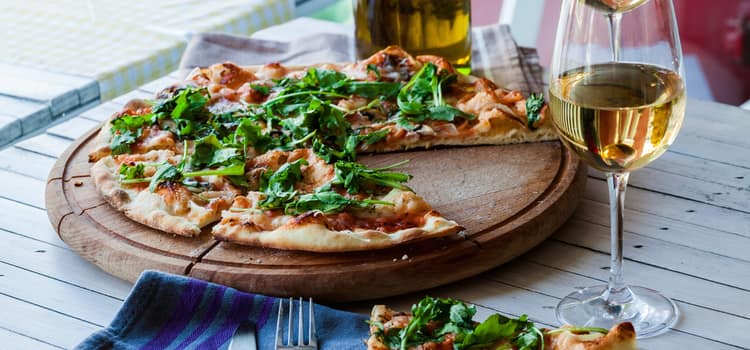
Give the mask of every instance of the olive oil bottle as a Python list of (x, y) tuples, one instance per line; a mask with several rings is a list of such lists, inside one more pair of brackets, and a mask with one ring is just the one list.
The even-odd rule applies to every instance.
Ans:
[(413, 55), (437, 55), (447, 58), (460, 72), (470, 73), (471, 44), (470, 0), (354, 0), (355, 34), (356, 51), (359, 59), (365, 58), (390, 45), (399, 45)]

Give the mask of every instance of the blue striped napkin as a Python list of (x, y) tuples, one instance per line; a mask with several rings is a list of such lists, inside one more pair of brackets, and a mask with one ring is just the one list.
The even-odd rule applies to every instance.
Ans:
[[(124, 304), (108, 327), (91, 335), (75, 348), (83, 350), (104, 349), (227, 349), (230, 339), (241, 322), (246, 319), (255, 324), (259, 350), (274, 349), (279, 299), (265, 296), (241, 292), (228, 287), (191, 278), (154, 271), (145, 271), (138, 280)], [(369, 334), (365, 316), (317, 305), (314, 306), (319, 349), (361, 349), (365, 348), (364, 341)]]

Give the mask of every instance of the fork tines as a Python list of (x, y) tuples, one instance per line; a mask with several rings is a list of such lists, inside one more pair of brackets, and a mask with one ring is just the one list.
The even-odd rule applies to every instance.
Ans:
[[(308, 336), (308, 342), (304, 343), (305, 336), (304, 329), (303, 304), (302, 298), (298, 298), (298, 328), (296, 345), (294, 344), (292, 328), (294, 315), (294, 307), (295, 303), (293, 298), (289, 298), (288, 312), (285, 312), (284, 301), (282, 300), (279, 301), (279, 311), (277, 321), (277, 334), (275, 344), (275, 349), (280, 350), (294, 349), (303, 350), (317, 350), (317, 341), (315, 329), (314, 311), (313, 308), (314, 304), (312, 298), (309, 299), (309, 315), (307, 320)], [(282, 322), (284, 318), (288, 319), (287, 335), (286, 342), (284, 342)]]

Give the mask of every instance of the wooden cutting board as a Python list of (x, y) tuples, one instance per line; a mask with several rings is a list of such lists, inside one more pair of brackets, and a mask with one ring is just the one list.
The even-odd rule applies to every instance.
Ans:
[(311, 296), (321, 301), (343, 302), (390, 296), (429, 288), (466, 278), (497, 266), (527, 251), (548, 237), (570, 217), (579, 202), (586, 180), (586, 168), (558, 141), (502, 146), (457, 147), (364, 156), (360, 160), (369, 165), (387, 165), (406, 159), (411, 160), (402, 170), (415, 176), (408, 184), (446, 217), (456, 220), (466, 228), (465, 232), (448, 238), (415, 243), (391, 249), (352, 253), (325, 254), (247, 247), (213, 240), (208, 227), (198, 238), (186, 238), (163, 233), (132, 221), (109, 206), (97, 192), (89, 173), (88, 155), (97, 130), (93, 130), (68, 148), (50, 173), (46, 191), (46, 203), (50, 220), (63, 241), (80, 255), (111, 274), (134, 282), (143, 270), (153, 269), (205, 279), (247, 291), (280, 296)]

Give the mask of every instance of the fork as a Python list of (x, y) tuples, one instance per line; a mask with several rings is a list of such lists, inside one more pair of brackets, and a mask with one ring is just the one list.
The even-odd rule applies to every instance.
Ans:
[(313, 305), (314, 305), (312, 298), (309, 299), (309, 315), (307, 324), (308, 332), (308, 342), (304, 345), (303, 306), (302, 298), (299, 298), (298, 317), (298, 337), (296, 346), (293, 344), (292, 333), (292, 329), (294, 314), (294, 303), (293, 298), (289, 298), (288, 325), (287, 331), (286, 344), (283, 341), (283, 337), (282, 318), (285, 318), (284, 306), (285, 302), (280, 300), (279, 305), (279, 311), (277, 321), (277, 334), (275, 344), (276, 350), (318, 350), (315, 326)]

